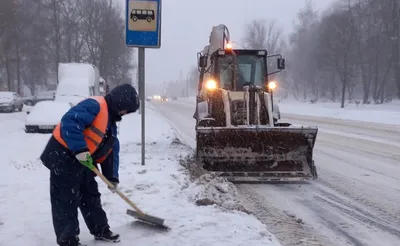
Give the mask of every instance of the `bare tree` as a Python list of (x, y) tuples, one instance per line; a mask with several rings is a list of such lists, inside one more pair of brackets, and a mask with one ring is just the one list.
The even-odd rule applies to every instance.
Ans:
[(316, 11), (312, 10), (310, 1), (298, 14), (298, 22), (290, 38), (290, 43), (288, 59), (288, 70), (290, 77), (291, 89), (297, 97), (299, 92), (303, 88), (303, 99), (310, 95), (316, 98), (328, 97), (334, 100), (340, 89), (341, 99), (341, 107), (344, 107), (344, 101), (355, 99), (364, 103), (369, 103), (371, 98), (376, 103), (384, 103), (395, 96), (400, 97), (400, 41), (399, 37), (400, 27), (400, 13), (398, 0), (384, 0), (380, 1), (368, 0), (337, 0), (334, 5), (318, 19)]
[(66, 62), (78, 62), (83, 59), (82, 55), (84, 54), (83, 46), (84, 48), (84, 41), (82, 37), (81, 26), (81, 16), (79, 16), (78, 7), (79, 1), (65, 1), (61, 2), (61, 6), (60, 10), (62, 14), (63, 18), (62, 18), (61, 22), (64, 27), (63, 40), (62, 46), (65, 47), (65, 56)]
[(263, 20), (253, 20), (245, 26), (246, 32), (245, 37), (243, 43), (246, 48), (259, 49), (266, 49), (270, 54), (274, 54), (280, 52), (284, 44), (283, 33), (283, 29), (279, 26), (275, 20), (269, 20), (271, 21)]
[(195, 92), (195, 94), (197, 94), (199, 83), (199, 79), (200, 73), (197, 67), (198, 66), (191, 68), (189, 74), (188, 73), (189, 85), (189, 90)]
[(12, 66), (12, 61), (13, 57), (12, 50), (13, 46), (12, 41), (15, 35), (14, 26), (15, 28), (16, 14), (17, 6), (15, 2), (8, 0), (0, 1), (0, 10), (1, 8), (0, 15), (0, 75), (3, 71), (6, 75), (6, 79), (0, 77), (0, 81), (4, 81), (2, 82), (3, 87), (11, 88), (13, 79)]
[(322, 30), (323, 41), (326, 45), (325, 46), (326, 51), (324, 55), (327, 59), (334, 67), (341, 81), (341, 107), (344, 108), (345, 104), (346, 91), (351, 85), (351, 80), (354, 79), (357, 74), (358, 70), (357, 64), (355, 60), (355, 39), (351, 20), (346, 9), (337, 10), (332, 14), (323, 18), (321, 26)]
[(0, 52), (0, 83), (4, 89), (20, 91), (23, 85), (27, 86), (34, 95), (37, 86), (47, 87), (52, 82), (57, 81), (57, 71), (59, 62), (89, 62), (99, 67), (100, 73), (109, 83), (114, 84), (125, 82), (130, 82), (132, 70), (135, 69), (132, 60), (132, 49), (126, 48), (124, 38), (125, 22), (120, 13), (120, 9), (113, 0), (81, 0), (73, 1), (51, 0), (5, 0), (0, 2)]
[(400, 100), (400, 3), (396, 0), (385, 0), (381, 2), (383, 6), (384, 12), (382, 17), (384, 18), (387, 26), (387, 38), (391, 37), (390, 38), (391, 48), (390, 53), (391, 51), (391, 59), (393, 64), (394, 78), (395, 83), (397, 87), (397, 96)]
[(117, 84), (127, 81), (130, 77), (130, 71), (134, 68), (131, 61), (133, 52), (132, 50), (125, 47), (124, 38), (124, 19), (121, 18), (120, 13), (117, 8), (113, 6), (113, 1), (109, 0), (105, 1), (89, 0), (80, 0), (80, 5), (79, 14), (82, 18), (82, 27), (84, 31), (83, 39), (85, 43), (85, 48), (88, 52), (86, 57), (84, 59), (98, 66), (101, 74), (108, 81), (113, 81)]
[(297, 16), (297, 20), (294, 27), (294, 31), (290, 36), (290, 46), (288, 56), (288, 79), (290, 82), (290, 89), (293, 91), (295, 98), (299, 98), (300, 91), (302, 91), (303, 100), (306, 100), (311, 88), (314, 88), (314, 93), (318, 94), (318, 86), (314, 86), (317, 81), (317, 67), (318, 63), (316, 54), (319, 51), (315, 48), (319, 45), (317, 32), (318, 18), (317, 13), (309, 0), (305, 5), (303, 9), (301, 9)]

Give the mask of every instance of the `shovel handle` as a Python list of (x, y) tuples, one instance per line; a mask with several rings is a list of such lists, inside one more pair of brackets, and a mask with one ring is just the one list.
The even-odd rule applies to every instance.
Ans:
[(117, 194), (135, 210), (140, 216), (144, 216), (145, 215), (135, 204), (118, 189), (116, 189), (114, 185), (96, 168), (93, 168), (92, 171), (98, 176), (102, 179), (102, 180), (107, 186), (115, 189)]

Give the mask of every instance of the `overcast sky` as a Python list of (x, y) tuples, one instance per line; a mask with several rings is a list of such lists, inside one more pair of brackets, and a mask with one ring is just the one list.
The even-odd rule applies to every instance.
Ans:
[[(250, 0), (244, 1), (234, 0), (163, 0), (162, 11), (162, 43), (160, 49), (146, 49), (146, 84), (160, 84), (164, 81), (176, 80), (179, 79), (180, 71), (186, 76), (192, 66), (195, 66), (197, 62), (197, 53), (207, 45), (212, 26), (220, 24), (224, 24), (228, 27), (232, 40), (240, 43), (243, 37), (244, 29), (244, 25), (251, 20), (260, 18), (265, 19), (276, 19), (283, 28), (286, 34), (290, 33), (297, 13), (305, 4), (305, 0)], [(314, 6), (319, 10), (323, 10), (330, 6), (334, 0), (314, 0)], [(125, 0), (120, 0), (123, 4), (125, 7)]]

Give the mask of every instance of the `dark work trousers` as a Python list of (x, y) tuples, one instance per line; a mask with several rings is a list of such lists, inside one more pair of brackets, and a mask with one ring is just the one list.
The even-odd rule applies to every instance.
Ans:
[(78, 207), (79, 207), (88, 228), (91, 234), (96, 235), (101, 234), (104, 230), (109, 229), (108, 221), (105, 212), (102, 208), (100, 197), (101, 195), (98, 190), (98, 185), (95, 179), (95, 175), (86, 167), (81, 164), (74, 156), (64, 149), (60, 149), (60, 145), (51, 138), (49, 143), (41, 157), (44, 165), (50, 169), (50, 192), (53, 223), (58, 245), (77, 245), (79, 240), (78, 236), (80, 232), (78, 218)]

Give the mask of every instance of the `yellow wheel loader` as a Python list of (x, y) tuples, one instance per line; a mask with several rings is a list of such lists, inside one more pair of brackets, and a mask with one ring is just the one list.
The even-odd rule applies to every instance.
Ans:
[[(205, 170), (223, 177), (234, 183), (260, 183), (275, 181), (290, 181), (313, 180), (317, 179), (317, 173), (313, 158), (313, 151), (318, 129), (317, 127), (295, 127), (288, 123), (279, 123), (279, 111), (273, 100), (273, 92), (277, 85), (275, 81), (269, 81), (268, 76), (282, 71), (285, 67), (285, 59), (280, 55), (268, 55), (266, 50), (233, 49), (228, 29), (223, 25), (213, 27), (210, 37), (210, 44), (203, 49), (198, 55), (198, 66), (200, 72), (195, 114), (193, 116), (196, 120), (196, 163)], [(267, 65), (274, 57), (278, 68), (273, 72), (269, 72)]]

